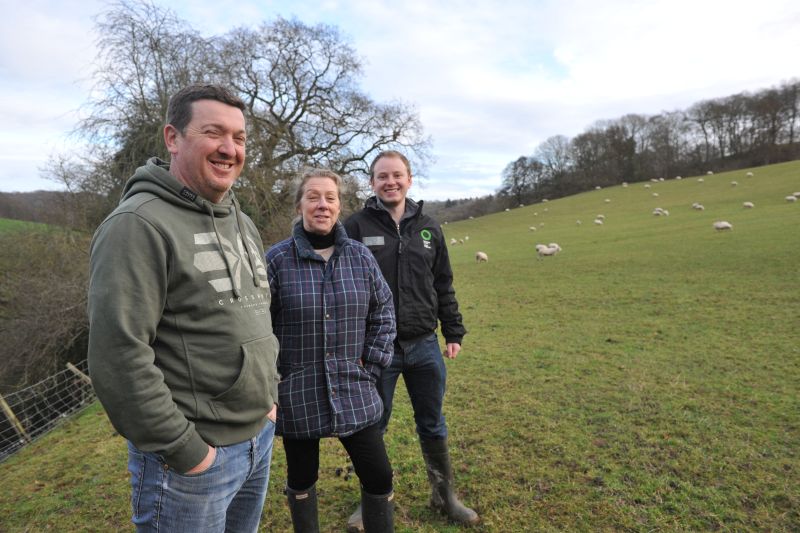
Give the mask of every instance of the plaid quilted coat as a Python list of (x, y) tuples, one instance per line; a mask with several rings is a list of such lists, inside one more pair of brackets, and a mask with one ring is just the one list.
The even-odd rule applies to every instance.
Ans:
[(270, 289), (272, 294), (271, 309), (274, 332), (280, 343), (277, 433), (287, 437), (299, 439), (349, 435), (379, 421), (384, 407), (375, 386), (381, 372), (391, 361), (396, 327), (392, 295), (372, 254), (366, 246), (348, 238), (340, 222), (335, 225), (335, 251), (326, 263), (312, 248), (302, 229), (302, 221), (294, 226), (293, 236), (272, 246), (266, 254)]

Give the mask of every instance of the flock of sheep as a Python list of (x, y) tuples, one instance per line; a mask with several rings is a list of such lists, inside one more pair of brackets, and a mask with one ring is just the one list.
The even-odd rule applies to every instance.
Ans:
[[(556, 242), (547, 244), (536, 244), (535, 248), (538, 259), (554, 256), (563, 249)], [(725, 220), (713, 221), (712, 227), (718, 231), (733, 230), (733, 225)], [(488, 262), (488, 255), (482, 251), (477, 251), (475, 257), (477, 263)], [(651, 212), (655, 216), (669, 216), (669, 210), (657, 207)], [(800, 192), (795, 192), (785, 197), (786, 202), (796, 202), (800, 197)], [(593, 220), (594, 224), (600, 226), (604, 224), (606, 216), (599, 213)], [(450, 245), (462, 244), (470, 238), (467, 236), (462, 239), (451, 238)], [(694, 210), (702, 211), (706, 208), (698, 202), (694, 202), (691, 207)], [(754, 203), (746, 200), (741, 206), (746, 209), (751, 209), (755, 207)], [(537, 231), (537, 226), (529, 226), (529, 231), (533, 232)], [(731, 181), (732, 188), (738, 186), (738, 181)], [(653, 182), (663, 182), (664, 178), (649, 180)], [(645, 183), (643, 188), (651, 189), (650, 183)], [(745, 177), (753, 177), (753, 172), (747, 172)], [(704, 183), (704, 178), (697, 178), (697, 183)], [(622, 182), (622, 188), (628, 187), (628, 183)], [(604, 203), (610, 203), (611, 199), (605, 198)], [(658, 193), (653, 192), (652, 197), (659, 197)], [(577, 225), (582, 225), (581, 220), (576, 220)], [(713, 175), (713, 171), (708, 171), (706, 175)], [(675, 180), (681, 180), (682, 176), (676, 176)], [(600, 190), (601, 186), (596, 186), (594, 190)], [(538, 227), (545, 226), (542, 221)], [(543, 199), (541, 202), (545, 203), (549, 200)], [(534, 216), (538, 216), (538, 212), (534, 212)], [(545, 213), (548, 208), (544, 208)]]

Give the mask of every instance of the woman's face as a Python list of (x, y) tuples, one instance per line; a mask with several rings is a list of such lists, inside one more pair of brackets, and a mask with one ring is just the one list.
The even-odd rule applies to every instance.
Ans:
[(336, 182), (332, 179), (325, 177), (313, 177), (306, 181), (298, 210), (298, 212), (302, 217), (304, 229), (310, 233), (325, 235), (330, 232), (338, 219), (340, 212), (339, 194)]

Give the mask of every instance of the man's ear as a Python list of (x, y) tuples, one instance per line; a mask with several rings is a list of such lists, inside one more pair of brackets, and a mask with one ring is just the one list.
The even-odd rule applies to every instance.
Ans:
[(164, 136), (165, 144), (168, 150), (171, 154), (175, 154), (178, 150), (177, 143), (177, 139), (180, 135), (180, 133), (172, 124), (167, 124), (164, 128)]

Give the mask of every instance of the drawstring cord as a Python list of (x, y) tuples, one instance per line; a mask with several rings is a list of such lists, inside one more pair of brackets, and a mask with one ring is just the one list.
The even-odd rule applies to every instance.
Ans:
[(241, 297), (241, 293), (236, 286), (236, 280), (227, 254), (222, 244), (222, 240), (217, 227), (212, 205), (209, 203), (204, 202), (205, 205), (212, 219), (212, 223), (218, 244), (220, 248), (231, 282), (233, 292), (237, 298)]
[(246, 238), (246, 234), (243, 230), (240, 215), (241, 210), (238, 201), (233, 195), (232, 200), (234, 208), (234, 212), (237, 225), (240, 234), (247, 253), (253, 279), (254, 286), (259, 287), (259, 281), (257, 273), (257, 266), (255, 262), (255, 257), (248, 243), (248, 239)]

